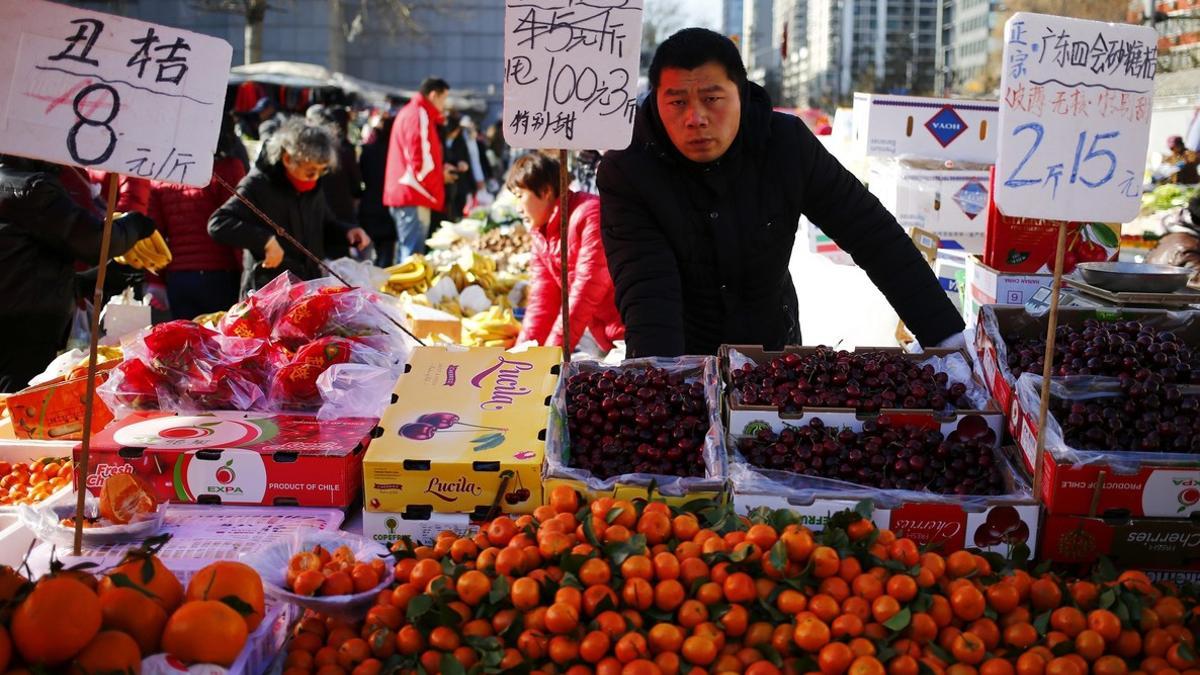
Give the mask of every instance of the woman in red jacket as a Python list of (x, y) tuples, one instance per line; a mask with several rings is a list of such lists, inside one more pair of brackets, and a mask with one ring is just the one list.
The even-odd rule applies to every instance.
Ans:
[[(561, 346), (563, 342), (561, 315), (563, 284), (561, 276), (561, 248), (558, 182), (559, 162), (540, 153), (529, 153), (515, 161), (508, 175), (507, 186), (518, 198), (526, 225), (531, 232), (533, 253), (530, 266), (531, 287), (519, 341), (533, 341), (546, 346)], [(600, 235), (600, 203), (595, 195), (571, 192), (568, 197), (568, 281), (571, 348), (575, 348), (586, 329), (603, 352), (611, 349), (615, 340), (624, 339), (624, 328), (615, 304), (614, 292)]]
[(241, 142), (236, 136), (222, 133), (214, 159), (214, 177), (206, 187), (200, 188), (177, 184), (153, 182), (148, 214), (162, 233), (172, 254), (172, 261), (164, 272), (170, 311), (174, 319), (191, 319), (203, 314), (226, 310), (238, 300), (241, 274), (241, 250), (217, 243), (207, 231), (209, 217), (231, 196), (229, 190), (219, 184), (215, 176), (220, 176), (230, 185), (237, 185), (248, 171), (232, 144)]

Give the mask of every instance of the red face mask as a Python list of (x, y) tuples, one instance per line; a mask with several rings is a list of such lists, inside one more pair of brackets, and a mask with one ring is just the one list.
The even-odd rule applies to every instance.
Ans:
[(295, 178), (289, 173), (286, 174), (289, 181), (298, 192), (303, 193), (313, 190), (316, 187), (318, 180), (299, 180)]

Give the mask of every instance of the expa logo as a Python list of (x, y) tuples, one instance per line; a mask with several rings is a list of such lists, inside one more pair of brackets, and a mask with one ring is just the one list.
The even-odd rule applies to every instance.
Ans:
[(968, 129), (968, 125), (951, 106), (944, 106), (932, 117), (925, 123), (926, 127), (942, 147), (946, 147), (960, 136)]

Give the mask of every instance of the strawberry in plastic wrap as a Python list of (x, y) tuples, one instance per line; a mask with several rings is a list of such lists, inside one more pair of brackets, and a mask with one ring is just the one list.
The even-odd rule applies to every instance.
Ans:
[(216, 339), (218, 333), (187, 320), (176, 320), (155, 326), (141, 338), (150, 364), (161, 373), (179, 372), (190, 378), (195, 376), (201, 360), (216, 361), (219, 357), (219, 345)]
[(253, 373), (244, 369), (241, 363), (235, 364), (218, 364), (212, 367), (211, 378), (206, 381), (190, 383), (186, 391), (192, 405), (200, 410), (249, 410), (254, 408), (264, 396), (263, 389), (253, 380)]
[(293, 303), (282, 315), (274, 328), (273, 337), (291, 346), (297, 347), (318, 338), (332, 335), (347, 336), (366, 334), (374, 331), (364, 330), (363, 306), (364, 302), (362, 291), (341, 286), (329, 286), (316, 289)]
[(222, 334), (237, 337), (266, 339), (270, 337), (274, 323), (285, 308), (289, 306), (296, 295), (304, 292), (305, 285), (296, 277), (290, 273), (283, 273), (253, 293), (249, 297), (233, 306), (219, 322), (218, 329)]
[(287, 409), (309, 408), (319, 406), (321, 402), (317, 382), (320, 375), (332, 365), (351, 362), (357, 345), (353, 340), (337, 337), (324, 337), (316, 340), (300, 348), (291, 363), (278, 370), (273, 376), (270, 391), (270, 398), (278, 405)]
[(160, 392), (167, 394), (171, 387), (166, 378), (138, 358), (124, 361), (116, 367), (113, 376), (97, 390), (111, 409), (127, 408), (137, 410), (153, 410), (159, 407)]

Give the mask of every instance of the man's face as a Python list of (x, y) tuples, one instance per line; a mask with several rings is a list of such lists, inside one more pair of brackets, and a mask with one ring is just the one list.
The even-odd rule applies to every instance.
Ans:
[(737, 86), (728, 76), (723, 66), (714, 61), (691, 70), (667, 67), (662, 70), (656, 92), (656, 102), (661, 120), (674, 146), (688, 159), (700, 163), (710, 162), (720, 158), (731, 146), (737, 134), (740, 123), (741, 102)]
[(445, 114), (449, 96), (449, 90), (431, 92), (428, 97), (429, 101), (440, 113)]

